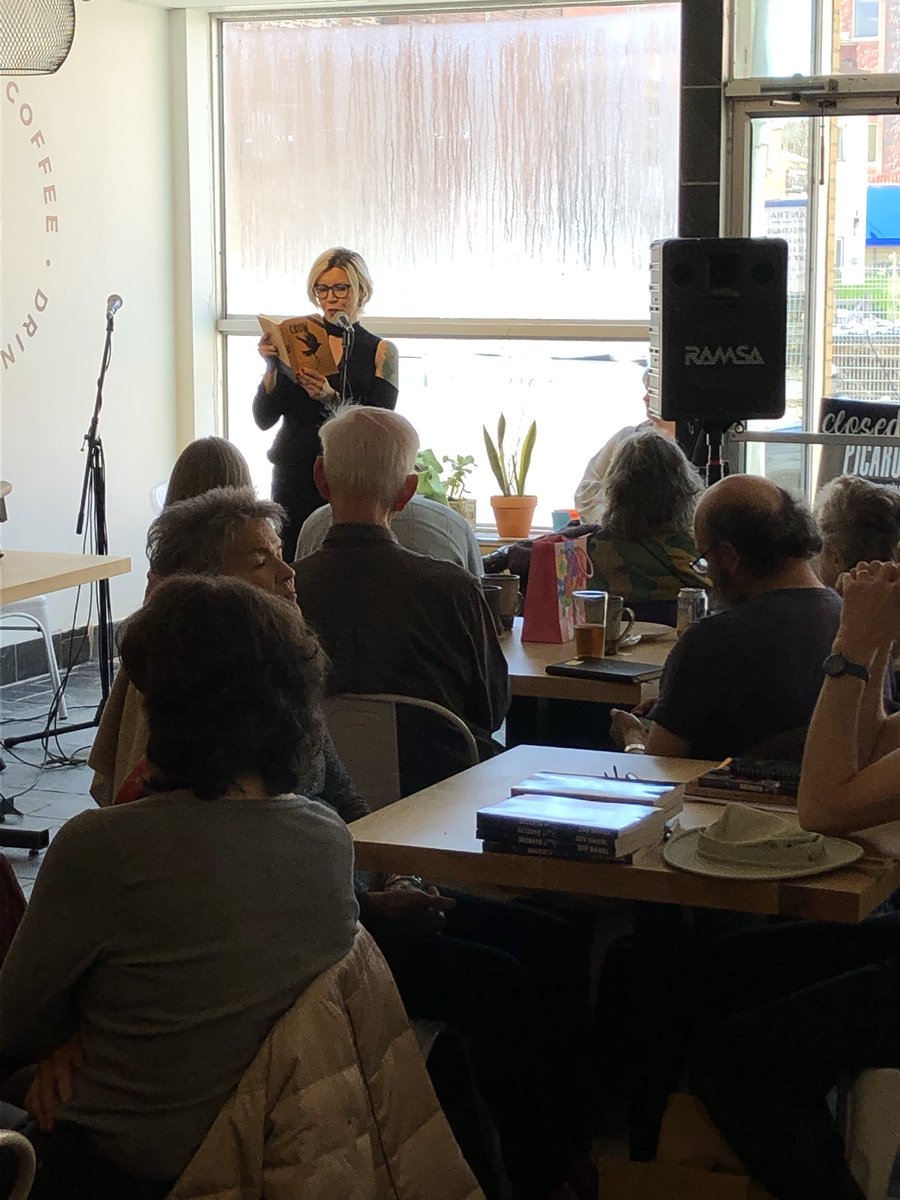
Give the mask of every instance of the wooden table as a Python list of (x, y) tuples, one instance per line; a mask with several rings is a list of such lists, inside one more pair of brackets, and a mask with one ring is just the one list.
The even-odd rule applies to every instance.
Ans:
[[(900, 885), (900, 862), (878, 858), (812, 878), (781, 882), (717, 880), (672, 869), (662, 860), (662, 848), (649, 852), (639, 865), (589, 864), (556, 859), (484, 853), (475, 834), (476, 809), (507, 797), (511, 785), (538, 770), (593, 774), (634, 772), (645, 778), (685, 782), (714, 765), (709, 761), (652, 757), (524, 744), (351, 824), (359, 868), (419, 874), (429, 878), (640, 901), (848, 922), (863, 920)], [(686, 803), (681, 824), (694, 826), (711, 822), (722, 812), (721, 807), (697, 801)]]
[[(513, 629), (500, 639), (508, 663), (512, 696), (546, 699), (591, 701), (630, 707), (658, 694), (658, 681), (639, 683), (624, 681), (601, 681), (546, 675), (546, 666), (576, 656), (572, 642), (557, 644), (521, 642), (522, 618), (515, 618)], [(671, 635), (657, 641), (640, 643), (632, 649), (616, 656), (624, 661), (631, 660), (662, 666), (675, 642), (674, 629)]]
[[(131, 569), (131, 558), (118, 556), (7, 550), (0, 559), (0, 604), (10, 604), (44, 594), (128, 573)], [(0, 797), (0, 846), (15, 846), (28, 848), (32, 852), (45, 848), (50, 840), (47, 828), (28, 825), (3, 825), (6, 816), (22, 817), (14, 804), (4, 797)], [(7, 740), (12, 745), (39, 736), (29, 734)]]
[(131, 569), (131, 558), (101, 555), (6, 550), (0, 560), (0, 604), (7, 604), (46, 593), (129, 573)]

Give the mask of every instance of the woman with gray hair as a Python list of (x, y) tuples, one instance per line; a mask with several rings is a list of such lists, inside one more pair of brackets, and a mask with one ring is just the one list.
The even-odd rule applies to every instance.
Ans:
[(842, 572), (848, 571), (861, 561), (897, 561), (900, 538), (900, 493), (893, 487), (874, 483), (856, 476), (842, 475), (826, 483), (817, 494), (814, 510), (823, 544), (817, 572), (823, 583), (833, 587)]
[(268, 430), (281, 419), (281, 426), (267, 455), (273, 464), (272, 497), (285, 509), (287, 516), (282, 532), (284, 557), (291, 560), (303, 521), (325, 502), (313, 480), (312, 467), (320, 450), (319, 429), (340, 404), (345, 342), (344, 330), (348, 328), (346, 378), (349, 404), (394, 409), (398, 393), (398, 355), (393, 343), (377, 337), (359, 324), (359, 316), (374, 290), (369, 269), (360, 254), (343, 247), (334, 247), (321, 254), (312, 265), (307, 282), (307, 295), (323, 315), (330, 349), (338, 371), (328, 376), (305, 369), (294, 381), (280, 370), (277, 352), (269, 334), (260, 339), (258, 349), (267, 366), (253, 402), (253, 418), (260, 429)]
[[(238, 578), (295, 606), (294, 570), (282, 561), (279, 531), (283, 510), (271, 501), (259, 500), (251, 487), (221, 488), (169, 505), (150, 527), (147, 545), (151, 594), (162, 580), (183, 575)], [(117, 674), (87, 762), (95, 770), (90, 794), (101, 807), (133, 800), (145, 795), (148, 724), (143, 698), (122, 667)], [(304, 785), (306, 794), (335, 808), (348, 821), (368, 811), (352, 785), (326, 730)], [(226, 641), (220, 649), (226, 661), (233, 644)], [(240, 631), (234, 630), (234, 642), (240, 641)]]
[(599, 531), (589, 539), (588, 550), (594, 568), (590, 586), (621, 596), (641, 619), (675, 625), (677, 592), (683, 587), (710, 587), (710, 581), (691, 566), (699, 554), (692, 532), (694, 510), (703, 485), (700, 476), (675, 441), (647, 428), (627, 437), (616, 450), (604, 480), (604, 513)]

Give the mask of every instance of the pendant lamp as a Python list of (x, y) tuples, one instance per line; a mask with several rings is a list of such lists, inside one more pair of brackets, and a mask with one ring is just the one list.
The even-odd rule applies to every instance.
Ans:
[(30, 75), (51, 74), (57, 71), (65, 60), (73, 43), (75, 28), (75, 13), (74, 0), (0, 0), (0, 75)]

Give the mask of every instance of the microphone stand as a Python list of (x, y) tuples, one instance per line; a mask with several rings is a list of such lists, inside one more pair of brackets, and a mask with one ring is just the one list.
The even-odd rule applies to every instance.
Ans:
[(355, 330), (352, 324), (341, 325), (342, 347), (342, 352), (340, 374), (340, 401), (342, 407), (348, 403), (350, 399), (348, 383), (348, 373), (349, 359), (352, 352), (355, 338)]
[[(112, 337), (114, 330), (114, 314), (108, 310), (105, 339), (92, 418), (83, 440), (82, 451), (87, 447), (87, 453), (76, 528), (77, 535), (83, 534), (89, 491), (93, 518), (93, 548), (95, 553), (102, 555), (108, 554), (108, 536), (107, 532), (105, 462), (102, 441), (97, 432), (105, 377), (111, 358)], [(101, 691), (101, 698), (92, 720), (64, 727), (66, 733), (76, 732), (98, 726), (112, 687), (113, 643), (113, 626), (111, 609), (109, 579), (100, 579), (98, 583), (98, 651)], [(40, 732), (4, 739), (1, 744), (7, 748), (34, 740), (45, 739), (49, 729), (49, 720), (46, 728)]]

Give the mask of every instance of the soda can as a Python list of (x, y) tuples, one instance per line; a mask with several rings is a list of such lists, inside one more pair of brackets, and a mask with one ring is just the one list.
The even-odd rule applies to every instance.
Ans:
[(708, 599), (706, 591), (702, 588), (682, 588), (677, 595), (677, 608), (676, 635), (680, 636), (693, 622), (706, 616), (708, 611)]

